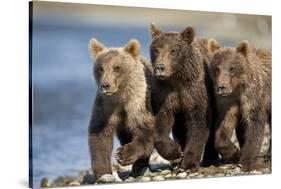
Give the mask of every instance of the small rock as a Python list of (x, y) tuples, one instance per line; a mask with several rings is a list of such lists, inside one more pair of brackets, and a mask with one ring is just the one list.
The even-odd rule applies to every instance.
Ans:
[(155, 181), (160, 181), (165, 180), (163, 176), (159, 175), (154, 177), (151, 179)]
[(265, 168), (263, 171), (263, 173), (268, 174), (272, 173), (270, 172), (272, 171), (268, 168)]
[(159, 172), (151, 172), (147, 175), (143, 175), (146, 176), (148, 176), (153, 177), (159, 175)]
[(171, 178), (172, 176), (172, 174), (170, 173), (167, 174), (163, 177), (167, 178)]
[(163, 172), (162, 170), (160, 174), (162, 175), (166, 175), (171, 173), (171, 170), (163, 170)]
[(82, 183), (85, 176), (85, 174), (86, 176), (88, 172), (86, 171), (80, 171), (78, 177), (79, 182)]
[(263, 173), (260, 171), (254, 170), (250, 172), (250, 174), (259, 175)]
[(210, 178), (214, 176), (212, 175), (206, 175), (206, 178)]
[(97, 181), (97, 183), (113, 183), (115, 181), (115, 177), (111, 174), (104, 174), (106, 175), (102, 175)]
[(197, 178), (203, 178), (205, 176), (202, 174), (198, 174), (194, 177)]
[(51, 187), (52, 183), (50, 179), (46, 178), (43, 178), (41, 181), (41, 185), (40, 183), (41, 187)]
[(85, 184), (94, 184), (96, 181), (96, 177), (94, 175), (90, 174), (86, 174), (83, 178), (83, 179), (82, 183)]
[(218, 173), (213, 176), (219, 177), (222, 177), (226, 175), (223, 173)]
[(237, 173), (241, 172), (241, 168), (239, 167), (235, 167), (232, 171), (232, 172)]
[(196, 173), (192, 173), (188, 175), (191, 177), (195, 177), (200, 174), (198, 173), (194, 172)]
[(184, 178), (188, 175), (187, 174), (186, 172), (183, 172), (178, 174), (177, 173), (176, 178)]
[(152, 173), (148, 168), (144, 173), (143, 176), (150, 176)]
[(149, 177), (144, 177), (146, 176), (142, 177), (138, 180), (140, 181), (145, 182), (151, 181), (151, 178)]
[(57, 178), (54, 182), (55, 186), (65, 186), (66, 184), (65, 185), (65, 181), (64, 177), (61, 176)]
[(80, 182), (78, 181), (73, 181), (69, 183), (69, 186), (80, 186)]
[[(234, 167), (234, 165), (232, 164), (226, 164), (219, 166), (219, 168), (224, 169), (233, 169)], [(235, 165), (235, 167), (236, 167), (236, 166)]]
[(126, 179), (125, 182), (134, 182), (135, 180), (135, 178), (134, 177), (130, 177)]

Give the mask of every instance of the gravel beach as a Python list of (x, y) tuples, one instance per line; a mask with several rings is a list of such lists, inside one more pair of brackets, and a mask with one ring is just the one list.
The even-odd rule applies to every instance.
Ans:
[(131, 166), (122, 166), (118, 164), (113, 164), (112, 169), (113, 173), (111, 174), (104, 175), (98, 179), (96, 179), (91, 170), (83, 170), (78, 173), (76, 177), (61, 176), (53, 180), (44, 177), (41, 181), (41, 187), (51, 187), (74, 186), (100, 184), (129, 183), (127, 182), (140, 182), (161, 181), (165, 180), (186, 179), (206, 178), (217, 177), (233, 176), (252, 175), (256, 175), (271, 174), (271, 162), (263, 158), (259, 161), (259, 168), (250, 172), (242, 172), (240, 165), (228, 164), (219, 164), (215, 166), (213, 164), (212, 166), (199, 168), (196, 172), (180, 172), (173, 166), (167, 161), (162, 158), (155, 152), (151, 156), (150, 160), (151, 170), (147, 169), (143, 175), (135, 178), (129, 176)]

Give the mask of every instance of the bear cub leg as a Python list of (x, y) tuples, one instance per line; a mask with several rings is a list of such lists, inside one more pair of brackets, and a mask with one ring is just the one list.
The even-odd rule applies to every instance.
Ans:
[(90, 131), (89, 134), (88, 141), (90, 150), (91, 158), (91, 163), (92, 169), (94, 174), (97, 178), (105, 174), (110, 174), (112, 173), (111, 164), (111, 158), (113, 142), (113, 132), (108, 130), (110, 127), (108, 128), (104, 128), (103, 130), (99, 131)]
[(155, 143), (154, 141), (154, 145), (159, 154), (165, 159), (170, 160), (176, 160), (182, 157), (182, 153), (180, 145), (178, 144), (169, 137), (169, 134), (174, 124), (174, 117), (173, 115), (169, 115), (165, 113), (161, 112), (159, 112), (156, 116), (156, 132), (154, 137)]
[(224, 160), (229, 161), (232, 163), (238, 163), (240, 156), (240, 151), (234, 144), (231, 140), (234, 131), (237, 127), (238, 121), (238, 108), (239, 107), (235, 106), (234, 107), (230, 107), (226, 113), (221, 112), (221, 114), (217, 120), (217, 124), (216, 122), (217, 127), (215, 141), (215, 146), (218, 151)]
[[(186, 146), (184, 150), (184, 154), (180, 167), (181, 168), (185, 170), (191, 169), (191, 170), (195, 171), (199, 168), (200, 164), (201, 157), (204, 150), (204, 147), (208, 139), (209, 133), (209, 129), (206, 124), (206, 123), (200, 121), (196, 121), (194, 120), (187, 123), (187, 135)], [(203, 118), (200, 120), (204, 120)]]
[[(147, 168), (151, 168), (149, 166), (149, 157), (145, 157), (147, 158), (143, 158), (136, 160), (132, 167), (132, 170), (129, 176), (136, 177), (143, 175)], [(117, 129), (117, 136), (120, 141), (120, 144), (123, 146), (131, 142), (132, 140), (132, 136), (129, 131), (125, 127), (119, 126)]]
[(245, 142), (243, 146), (242, 145), (240, 163), (243, 167), (243, 170), (248, 171), (252, 170), (255, 168), (256, 162), (257, 159), (259, 154), (263, 139), (264, 133), (264, 126), (266, 122), (265, 116), (265, 112), (264, 114), (263, 111), (259, 110), (258, 112), (257, 110), (255, 115), (250, 115), (245, 125), (245, 132), (244, 134), (245, 138)]

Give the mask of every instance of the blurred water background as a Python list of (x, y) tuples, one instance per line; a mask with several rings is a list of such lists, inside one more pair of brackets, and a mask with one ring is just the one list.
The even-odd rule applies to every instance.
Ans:
[[(32, 62), (33, 102), (33, 123), (32, 127), (33, 153), (33, 168), (34, 186), (38, 189), (40, 181), (43, 177), (54, 178), (61, 175), (75, 176), (80, 170), (91, 168), (87, 141), (87, 131), (92, 105), (96, 90), (96, 86), (92, 76), (92, 63), (88, 50), (88, 42), (93, 36), (109, 47), (123, 46), (130, 38), (137, 38), (142, 44), (141, 52), (144, 57), (149, 58), (148, 49), (150, 38), (148, 30), (149, 23), (153, 22), (166, 31), (180, 31), (189, 26), (195, 27), (198, 36), (211, 37), (216, 39), (225, 46), (235, 46), (240, 40), (247, 39), (258, 47), (271, 48), (271, 17), (265, 16), (190, 11), (110, 6), (103, 6), (67, 3), (45, 2), (35, 1), (33, 5)], [(119, 146), (119, 142), (115, 139), (114, 150)]]

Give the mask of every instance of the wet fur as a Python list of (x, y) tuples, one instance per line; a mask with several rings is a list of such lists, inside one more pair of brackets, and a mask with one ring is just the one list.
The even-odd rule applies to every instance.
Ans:
[[(152, 25), (151, 30), (152, 41), (150, 47), (151, 60), (154, 67), (158, 63), (165, 64), (168, 69), (168, 76), (164, 81), (154, 76), (152, 88), (152, 101), (155, 118), (156, 127), (155, 140), (155, 146), (160, 155), (166, 159), (173, 160), (183, 157), (179, 167), (183, 169), (195, 169), (199, 167), (205, 145), (207, 144), (206, 152), (204, 158), (206, 164), (212, 162), (218, 158), (217, 153), (214, 148), (214, 137), (212, 117), (212, 96), (211, 89), (212, 85), (208, 73), (209, 60), (210, 61), (205, 39), (194, 38), (194, 32), (193, 28), (188, 28), (181, 33), (175, 32), (166, 33)], [(176, 49), (176, 56), (173, 51), (173, 59), (168, 51), (173, 48)], [(172, 129), (174, 141), (168, 136)]]
[[(93, 171), (96, 177), (112, 173), (111, 164), (113, 137), (115, 130), (122, 146), (117, 150), (116, 157), (118, 161), (121, 165), (126, 165), (133, 164), (131, 176), (137, 176), (143, 172), (148, 166), (149, 157), (153, 149), (153, 132), (154, 122), (151, 105), (149, 86), (149, 78), (145, 76), (150, 74), (149, 68), (139, 54), (139, 47), (135, 47), (126, 48), (130, 45), (131, 41), (123, 48), (105, 48), (94, 39), (90, 43), (90, 51), (95, 60), (94, 69), (94, 77), (99, 87), (101, 80), (109, 80), (116, 84), (117, 92), (110, 96), (102, 95), (98, 89), (93, 107), (89, 129), (89, 146), (91, 158), (91, 163)], [(111, 62), (115, 57), (121, 58), (121, 62), (117, 65), (121, 67), (121, 73), (116, 76), (113, 74), (102, 74), (97, 67), (102, 66), (106, 69), (110, 69), (111, 64), (118, 64), (115, 62)], [(100, 44), (103, 48), (95, 47)], [(104, 70), (105, 72), (110, 70)]]
[[(268, 50), (262, 49), (256, 49), (252, 47), (246, 41), (242, 41), (237, 48), (219, 48), (214, 50), (213, 59), (211, 64), (212, 72), (212, 76), (216, 87), (220, 76), (214, 72), (218, 67), (223, 65), (222, 71), (226, 71), (231, 67), (235, 67), (233, 73), (230, 77), (221, 79), (226, 82), (230, 81), (230, 86), (232, 89), (232, 93), (227, 96), (216, 95), (216, 101), (218, 110), (218, 114), (216, 122), (217, 127), (215, 144), (217, 149), (224, 159), (233, 162), (238, 162), (242, 164), (244, 170), (248, 171), (255, 168), (257, 159), (259, 154), (264, 134), (264, 127), (266, 122), (271, 123), (271, 54)], [(234, 130), (236, 130), (238, 140), (239, 140), (241, 151), (231, 142), (231, 137)], [(271, 157), (271, 149), (269, 153)]]

